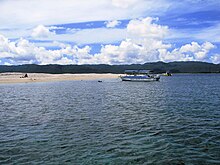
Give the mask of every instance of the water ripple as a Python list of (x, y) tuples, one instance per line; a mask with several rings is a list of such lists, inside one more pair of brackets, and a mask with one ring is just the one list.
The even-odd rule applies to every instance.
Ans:
[(220, 164), (220, 96), (219, 85), (220, 75), (177, 75), (172, 77), (163, 77), (160, 82), (150, 83), (137, 83), (121, 82), (117, 80), (111, 81), (106, 80), (101, 83), (94, 81), (84, 81), (44, 83), (0, 85), (0, 93), (1, 106), (0, 113), (1, 117), (0, 124), (0, 164), (176, 164), (180, 165), (187, 164)]

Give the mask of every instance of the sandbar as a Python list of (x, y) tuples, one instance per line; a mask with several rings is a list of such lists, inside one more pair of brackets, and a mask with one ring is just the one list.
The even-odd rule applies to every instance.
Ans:
[(28, 77), (24, 78), (21, 77), (24, 77), (25, 73), (14, 73), (10, 72), (12, 73), (0, 73), (0, 84), (17, 83), (23, 83), (40, 82), (44, 82), (63, 81), (71, 81), (77, 80), (75, 81), (86, 80), (96, 80), (111, 79), (115, 79), (119, 78), (120, 74), (98, 74), (94, 73), (84, 74), (54, 74), (36, 73), (27, 73)]

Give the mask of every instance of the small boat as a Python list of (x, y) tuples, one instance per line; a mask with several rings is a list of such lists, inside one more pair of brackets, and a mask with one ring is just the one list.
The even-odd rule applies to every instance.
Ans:
[(172, 75), (168, 70), (167, 72), (162, 75), (166, 76), (172, 76)]
[(125, 76), (121, 76), (119, 77), (123, 80), (121, 81), (131, 81), (140, 82), (144, 82), (159, 81), (160, 77), (160, 75), (154, 74), (153, 75), (152, 71), (148, 70), (125, 70)]

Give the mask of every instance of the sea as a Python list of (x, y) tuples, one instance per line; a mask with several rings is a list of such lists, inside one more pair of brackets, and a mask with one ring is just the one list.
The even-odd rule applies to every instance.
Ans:
[(15, 165), (37, 164), (44, 165), (58, 165), (62, 164), (79, 165), (134, 165), (138, 164), (155, 165), (220, 165), (220, 74), (175, 74), (170, 77), (162, 76), (159, 82), (123, 82), (118, 79), (102, 79), (102, 83), (96, 80), (29, 83), (5, 84), (0, 84), (0, 164)]

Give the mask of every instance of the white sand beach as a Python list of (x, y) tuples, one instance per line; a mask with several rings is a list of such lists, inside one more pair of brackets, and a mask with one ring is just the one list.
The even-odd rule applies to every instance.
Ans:
[(23, 83), (40, 82), (44, 82), (57, 81), (76, 80), (97, 80), (110, 79), (114, 79), (119, 77), (121, 75), (117, 74), (97, 74), (93, 73), (89, 74), (54, 74), (36, 73), (28, 73), (28, 77), (26, 78), (21, 78), (26, 74), (24, 73), (0, 73), (0, 84), (15, 83)]

